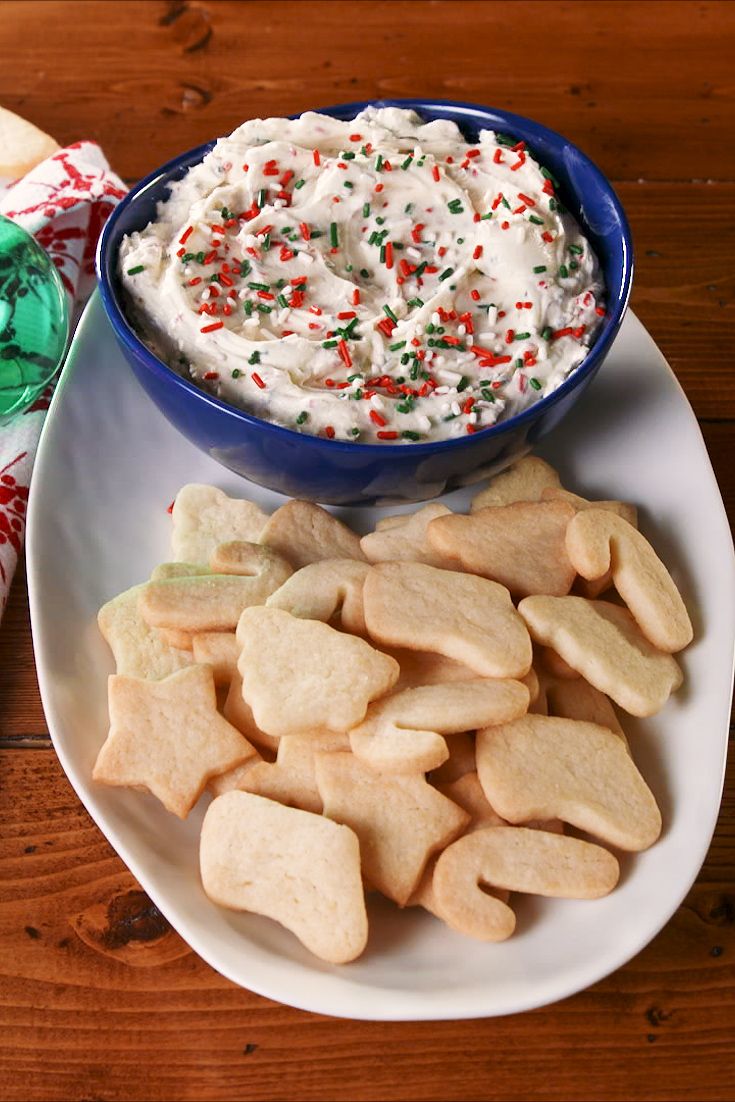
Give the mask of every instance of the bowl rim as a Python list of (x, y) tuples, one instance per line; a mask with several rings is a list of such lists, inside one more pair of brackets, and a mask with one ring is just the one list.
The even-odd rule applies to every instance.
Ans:
[[(447, 439), (423, 442), (379, 442), (343, 441), (297, 430), (259, 417), (211, 394), (177, 372), (153, 352), (136, 333), (121, 307), (114, 284), (110, 245), (117, 223), (127, 209), (149, 188), (185, 165), (192, 167), (206, 156), (220, 138), (210, 140), (175, 156), (143, 178), (129, 190), (107, 219), (97, 244), (95, 264), (99, 289), (105, 311), (119, 340), (161, 380), (248, 427), (305, 442), (354, 455), (430, 454), (440, 450), (467, 447), (492, 437), (496, 438), (533, 422), (590, 376), (605, 356), (618, 333), (630, 301), (635, 265), (631, 231), (623, 206), (611, 183), (595, 162), (574, 143), (558, 132), (525, 116), (481, 104), (437, 98), (395, 98), (391, 97), (338, 104), (308, 110), (336, 117), (353, 112), (352, 117), (369, 106), (411, 109), (421, 114), (422, 109), (438, 109), (477, 120), (479, 116), (493, 117), (511, 132), (516, 128), (572, 149), (612, 203), (620, 222), (623, 257), (623, 276), (619, 292), (612, 307), (608, 304), (602, 329), (583, 360), (555, 390), (534, 402), (523, 410), (478, 432)], [(304, 112), (287, 117), (294, 119)]]

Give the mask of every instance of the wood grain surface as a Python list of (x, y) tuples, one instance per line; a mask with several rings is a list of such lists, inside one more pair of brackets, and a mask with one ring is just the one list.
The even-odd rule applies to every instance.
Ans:
[[(111, 1100), (352, 1099), (624, 1100), (735, 1099), (735, 782), (730, 768), (717, 832), (696, 883), (666, 928), (629, 964), (597, 985), (552, 1007), (498, 1020), (383, 1024), (338, 1021), (285, 1008), (235, 987), (204, 964), (169, 927), (83, 810), (51, 749), (35, 678), (23, 568), (19, 569), (0, 631), (0, 1098), (6, 1100)], [(456, 0), (341, 2), (14, 2), (0, 4), (0, 104), (24, 115), (64, 143), (86, 136), (100, 141), (114, 167), (131, 182), (182, 150), (224, 133), (244, 119), (381, 96), (437, 96), (486, 103), (532, 116), (579, 142), (614, 182), (632, 223), (637, 261), (633, 306), (671, 363), (698, 417), (730, 517), (735, 520), (735, 375), (734, 371), (735, 197), (735, 3), (491, 3)]]

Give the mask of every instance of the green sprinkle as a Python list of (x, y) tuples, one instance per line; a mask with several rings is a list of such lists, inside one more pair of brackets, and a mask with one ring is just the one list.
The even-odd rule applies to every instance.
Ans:
[(343, 186), (349, 189), (353, 189), (354, 185), (351, 181), (347, 180), (343, 181)]
[(258, 290), (266, 291), (270, 291), (270, 285), (266, 283), (254, 282), (249, 282), (248, 287), (253, 290), (260, 291)]
[(463, 244), (465, 239), (462, 237), (458, 237), (457, 240), (457, 244)]
[(250, 273), (251, 269), (251, 264), (249, 260), (246, 259), (241, 262), (240, 269), (240, 277), (244, 278)]
[(413, 399), (407, 399), (402, 402), (397, 404), (395, 408), (399, 412), (405, 414), (410, 413), (413, 407)]
[(413, 159), (413, 157), (410, 153), (401, 165), (401, 169), (405, 171), (409, 168)]
[(363, 392), (362, 388), (356, 388), (354, 392), (351, 396), (356, 400), (362, 400), (363, 396)]
[(408, 300), (407, 305), (410, 307), (416, 307), (418, 308), (424, 306), (424, 301), (417, 297), (412, 299)]
[(378, 225), (383, 225), (385, 221), (385, 218), (381, 216), (377, 216), (375, 220)]
[(308, 418), (308, 412), (302, 410), (299, 414), (296, 419), (296, 425), (302, 425)]
[(379, 244), (379, 240), (380, 236), (377, 231), (373, 231), (368, 239), (368, 245), (372, 245)]
[(389, 351), (397, 351), (405, 347), (407, 342), (406, 341), (402, 341), (396, 343), (389, 346)]
[(505, 197), (502, 198), (502, 203), (507, 209), (511, 209), (509, 203)]
[(449, 211), (453, 214), (458, 214), (462, 212), (464, 208), (463, 207), (460, 199), (453, 199), (447, 203)]
[(236, 368), (234, 369), (233, 369), (231, 373), (231, 377), (234, 379), (238, 378), (243, 374), (241, 370)]
[(488, 388), (484, 387), (480, 391), (483, 400), (493, 402), (495, 401), (494, 395), (492, 393)]
[(548, 340), (552, 338), (553, 331), (551, 327), (547, 326), (541, 331), (541, 335), (542, 339)]
[(518, 341), (527, 339), (531, 336), (530, 332), (525, 332), (521, 333), (516, 333), (514, 336), (514, 341)]
[(421, 437), (419, 433), (414, 431), (409, 430), (405, 430), (401, 432), (401, 437), (407, 439), (414, 441), (420, 440)]
[(529, 215), (528, 220), (532, 223), (538, 225), (543, 225), (543, 220), (535, 215)]
[(398, 319), (395, 314), (387, 304), (383, 306), (384, 313), (396, 324), (398, 323)]
[(447, 268), (441, 273), (439, 277), (439, 281), (443, 281), (450, 277), (454, 272), (454, 268)]
[(450, 414), (442, 418), (443, 422), (447, 422), (451, 421), (455, 419), (456, 415), (452, 413), (450, 413)]
[(181, 263), (184, 264), (189, 262), (195, 258), (197, 254), (189, 252), (184, 254), (181, 258)]
[(375, 171), (379, 173), (382, 169), (383, 163), (383, 159), (382, 155), (378, 154), (375, 165)]
[(366, 279), (370, 278), (371, 274), (369, 270), (364, 268), (359, 271), (361, 272), (360, 273), (361, 277)]
[(530, 386), (535, 390), (540, 390), (542, 385), (538, 379), (534, 377), (530, 377), (529, 382)]
[(573, 244), (569, 244), (569, 251), (576, 255), (582, 255), (584, 250), (583, 251), (583, 247)]
[(386, 250), (384, 245), (380, 245), (380, 254), (379, 259), (381, 263), (385, 263), (386, 254)]
[(246, 315), (249, 316), (252, 314), (253, 306), (252, 301), (246, 300), (243, 304)]
[(141, 272), (145, 269), (145, 265), (138, 265), (134, 267), (127, 270), (127, 275), (135, 275)]
[(266, 198), (266, 190), (263, 188), (258, 191), (257, 204), (261, 210), (265, 206)]
[(254, 351), (249, 358), (248, 361), (249, 364), (252, 365), (260, 363), (261, 359), (261, 355), (259, 351)]
[(568, 269), (565, 265), (561, 264), (559, 268), (559, 272), (558, 273), (560, 277), (564, 279), (568, 278), (569, 274)]
[(519, 369), (523, 367), (523, 358), (519, 358), (514, 361), (514, 368)]
[(573, 261), (570, 261), (568, 266), (570, 270), (577, 270), (579, 267), (579, 263), (575, 260), (571, 260)]
[(348, 264), (344, 267), (347, 272), (351, 272), (353, 270), (353, 266), (352, 264)]
[(310, 235), (312, 240), (324, 236), (323, 231), (317, 230), (312, 230)]
[(339, 331), (345, 337), (349, 339), (353, 337), (353, 332), (356, 327), (359, 323), (360, 319), (357, 317), (351, 319), (347, 325)]
[(305, 184), (306, 181), (303, 179), (298, 179), (294, 184), (294, 190), (298, 190), (302, 188)]
[(413, 365), (411, 366), (409, 374), (410, 379), (414, 381), (418, 378), (420, 368), (419, 367), (419, 362), (415, 361)]
[(276, 301), (280, 307), (285, 308), (289, 308), (289, 302), (283, 294), (279, 294)]
[(271, 237), (270, 233), (266, 233), (263, 238), (262, 243), (262, 247), (263, 251), (268, 251), (271, 246)]
[(532, 270), (535, 274), (539, 274), (543, 273), (547, 271), (547, 267), (544, 265), (535, 266)]
[(411, 202), (407, 203), (404, 209), (404, 213), (408, 213), (407, 214), (411, 212), (413, 208), (413, 204), (414, 203)]
[(339, 341), (335, 340), (327, 340), (322, 342), (322, 348), (329, 349), (337, 347)]
[(355, 158), (355, 153), (351, 151), (343, 151), (340, 155), (343, 160), (351, 160)]
[(358, 379), (362, 380), (362, 375), (359, 373), (355, 373), (347, 377), (347, 382), (352, 382)]
[(270, 314), (272, 311), (272, 307), (263, 303), (258, 303), (260, 304), (256, 304), (256, 308), (259, 312), (264, 313)]
[(360, 433), (360, 429), (358, 428), (354, 428), (350, 430), (350, 432), (353, 437), (359, 437)]
[(362, 210), (362, 216), (365, 218), (369, 217), (371, 210), (370, 203), (364, 203)]
[(413, 274), (416, 279), (420, 278), (423, 274), (425, 270), (428, 265), (428, 261), (422, 261), (417, 267)]
[(410, 361), (410, 355), (407, 353), (403, 353), (400, 358), (400, 364), (405, 367)]
[(282, 279), (277, 280), (275, 285), (277, 289), (281, 289), (286, 286), (287, 281), (285, 279), (281, 278)]
[(435, 331), (435, 327), (432, 323), (428, 323), (425, 327), (425, 332), (431, 334)]
[(469, 377), (463, 375), (456, 387), (457, 392), (461, 392), (465, 390), (468, 386), (470, 382)]
[(487, 212), (481, 216), (480, 220), (488, 220), (492, 218), (493, 216), (493, 212), (489, 211)]
[(501, 146), (508, 147), (512, 146), (516, 144), (516, 139), (504, 134), (497, 133), (495, 136), (497, 144)]
[(427, 341), (428, 346), (431, 348), (435, 347), (437, 343), (435, 339), (431, 338)]
[(558, 188), (558, 181), (548, 169), (544, 167), (540, 167), (541, 175), (546, 179), (550, 179)]
[(330, 243), (333, 248), (338, 248), (339, 244), (338, 227), (336, 222), (332, 222), (330, 225)]

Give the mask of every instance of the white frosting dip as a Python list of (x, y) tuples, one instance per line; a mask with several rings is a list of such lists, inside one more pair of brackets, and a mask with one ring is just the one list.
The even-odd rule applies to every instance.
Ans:
[(368, 109), (349, 122), (310, 112), (297, 119), (249, 120), (223, 140), (175, 186), (152, 224), (123, 240), (118, 266), (139, 332), (162, 358), (222, 399), (260, 417), (303, 432), (362, 442), (438, 440), (482, 430), (553, 391), (584, 358), (604, 313), (602, 281), (597, 260), (576, 222), (556, 198), (553, 179), (518, 142), (485, 130), (473, 147), (450, 120), (423, 123), (415, 113), (393, 108)]

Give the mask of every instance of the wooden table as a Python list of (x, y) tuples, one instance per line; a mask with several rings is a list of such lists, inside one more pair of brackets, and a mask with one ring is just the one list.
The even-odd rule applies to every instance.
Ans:
[[(50, 745), (34, 672), (23, 571), (19, 572), (0, 633), (0, 845), (1, 1097), (5, 1099), (580, 1099), (731, 1099), (735, 1097), (735, 788), (731, 769), (718, 829), (696, 884), (670, 923), (646, 949), (616, 974), (563, 1003), (520, 1016), (471, 1022), (376, 1024), (344, 1022), (288, 1009), (230, 985), (194, 955), (147, 899), (75, 798)], [(732, 71), (735, 48), (735, 4), (661, 3), (283, 2), (5, 3), (0, 9), (0, 101), (67, 143), (82, 136), (98, 139), (115, 167), (130, 183), (178, 152), (230, 130), (245, 117), (285, 114), (341, 101), (422, 94), (491, 104), (536, 117), (579, 143), (613, 180), (630, 216), (638, 256), (633, 306), (667, 356), (697, 413), (729, 510), (734, 506), (735, 378), (733, 373), (735, 257), (735, 124)]]

